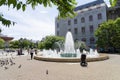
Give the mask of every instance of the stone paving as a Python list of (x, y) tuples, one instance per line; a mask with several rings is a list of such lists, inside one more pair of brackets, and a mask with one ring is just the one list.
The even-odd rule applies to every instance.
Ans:
[(65, 63), (49, 62), (33, 60), (30, 60), (30, 56), (20, 56), (13, 59), (13, 62), (15, 62), (15, 65), (10, 66), (12, 65), (7, 66), (8, 68), (9, 69), (5, 69), (3, 65), (3, 67), (0, 67), (0, 80), (120, 80), (120, 55), (116, 55), (110, 54), (109, 53), (110, 59), (103, 61), (94, 62), (90, 62), (88, 63), (88, 67), (81, 67), (79, 63)]

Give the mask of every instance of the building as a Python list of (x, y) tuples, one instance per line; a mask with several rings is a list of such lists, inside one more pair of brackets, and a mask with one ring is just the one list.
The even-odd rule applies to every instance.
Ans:
[(117, 3), (115, 7), (112, 7), (108, 8), (107, 13), (108, 20), (109, 19), (113, 19), (114, 20), (119, 17), (120, 17), (120, 0), (117, 0)]
[(93, 48), (95, 47), (96, 38), (95, 37), (94, 32), (102, 22), (107, 21), (106, 9), (108, 8), (104, 1), (102, 0), (97, 0), (92, 2), (76, 7), (74, 10), (78, 15), (73, 18), (62, 19), (58, 20), (56, 17), (55, 24), (55, 35), (60, 36), (64, 36), (65, 38), (65, 36), (67, 32), (67, 31), (71, 31), (73, 35), (74, 40), (77, 40), (86, 42), (86, 45)]
[(4, 40), (5, 42), (5, 46), (4, 44), (5, 48), (9, 48), (9, 41), (13, 40), (14, 38), (13, 37), (9, 37), (0, 33), (0, 38)]

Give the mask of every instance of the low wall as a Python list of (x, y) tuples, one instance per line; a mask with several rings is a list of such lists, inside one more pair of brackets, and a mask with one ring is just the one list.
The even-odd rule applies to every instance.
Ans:
[[(66, 57), (60, 58), (53, 58), (40, 56), (34, 56), (34, 59), (43, 61), (56, 62), (80, 62), (81, 61), (80, 58), (74, 58), (76, 57), (72, 58), (66, 58), (68, 57), (64, 58)], [(98, 61), (102, 61), (110, 58), (109, 57), (107, 54), (100, 54), (100, 56), (96, 58), (88, 58), (86, 59), (88, 63), (89, 62)]]

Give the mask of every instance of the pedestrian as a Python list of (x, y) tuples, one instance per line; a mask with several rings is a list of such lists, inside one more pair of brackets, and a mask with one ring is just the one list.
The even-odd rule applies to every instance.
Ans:
[(32, 60), (33, 59), (33, 55), (34, 51), (32, 47), (30, 51), (31, 59)]

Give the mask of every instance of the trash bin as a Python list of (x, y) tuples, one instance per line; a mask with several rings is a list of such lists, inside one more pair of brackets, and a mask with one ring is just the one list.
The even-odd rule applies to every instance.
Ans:
[(80, 65), (83, 66), (87, 66), (86, 58), (86, 54), (81, 54), (81, 60)]

